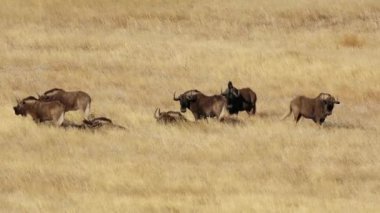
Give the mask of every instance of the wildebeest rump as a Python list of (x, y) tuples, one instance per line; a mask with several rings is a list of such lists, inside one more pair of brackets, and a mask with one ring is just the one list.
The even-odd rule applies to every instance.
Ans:
[(308, 119), (312, 119), (316, 123), (321, 125), (325, 120), (326, 117), (332, 114), (332, 111), (334, 107), (334, 104), (340, 104), (340, 102), (335, 99), (332, 95), (325, 93), (321, 93), (315, 98), (310, 98), (303, 96), (298, 96), (291, 101), (290, 105), (290, 109), (289, 113), (285, 114), (282, 119), (284, 119), (293, 113), (296, 124), (302, 116)]
[(85, 119), (88, 119), (90, 112), (91, 101), (91, 97), (86, 93), (82, 91), (66, 91), (62, 89), (56, 88), (55, 88), (45, 92), (43, 95), (39, 96), (39, 100), (44, 101), (57, 101), (61, 102), (64, 106), (65, 108), (65, 112), (70, 111), (74, 111), (79, 110), (83, 111)]
[(234, 87), (231, 81), (229, 82), (228, 83), (228, 87), (224, 92), (220, 93), (227, 98), (227, 104), (228, 102), (227, 108), (230, 114), (238, 114), (240, 110), (241, 111), (245, 111), (250, 115), (254, 115), (256, 112), (256, 104), (257, 98), (256, 93), (251, 90), (250, 88), (246, 88), (238, 89)]
[(154, 118), (158, 121), (156, 122), (165, 123), (169, 123), (182, 122), (186, 122), (187, 120), (180, 112), (170, 111), (165, 112), (161, 112), (159, 108), (157, 108), (154, 113)]
[(21, 101), (17, 100), (17, 105), (13, 108), (16, 115), (20, 115), (25, 116), (29, 114), (33, 119), (37, 123), (41, 122), (52, 121), (56, 126), (60, 126), (63, 123), (64, 119), (64, 105), (58, 101), (43, 102), (39, 100), (32, 96), (28, 96), (30, 97), (25, 98)]
[(195, 119), (196, 120), (201, 119), (205, 119), (208, 117), (216, 117), (220, 120), (222, 120), (226, 113), (226, 108), (227, 102), (226, 98), (221, 95), (206, 96), (201, 92), (197, 90), (190, 90), (177, 97), (174, 92), (173, 101), (180, 101), (180, 108), (181, 112), (185, 113), (188, 108), (192, 113)]

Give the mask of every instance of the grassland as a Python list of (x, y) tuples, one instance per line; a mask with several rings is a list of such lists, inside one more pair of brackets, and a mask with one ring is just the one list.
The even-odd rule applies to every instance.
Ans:
[[(173, 0), (128, 1), (68, 0), (1, 0), (0, 12), (0, 212), (380, 212), (380, 2), (376, 0), (288, 0), (183, 1)], [(59, 129), (49, 126), (37, 125), (29, 118), (16, 117), (12, 110), (16, 97), (25, 97), (54, 87), (87, 91), (93, 98), (93, 114), (110, 117), (117, 123), (127, 127), (127, 131), (103, 130), (95, 132)], [(221, 87), (225, 87), (229, 79), (238, 87), (250, 86), (258, 95), (258, 114), (251, 118), (242, 113), (238, 118), (243, 122), (235, 126), (214, 121), (165, 126), (156, 124), (152, 114), (156, 107), (166, 110), (179, 110), (178, 103), (172, 101), (172, 93), (196, 88), (207, 94), (218, 94)], [(323, 128), (319, 128), (310, 121), (303, 119), (296, 128), (291, 119), (279, 122), (279, 117), (287, 111), (290, 99), (299, 94), (315, 96), (322, 91), (338, 96), (342, 104), (337, 106)], [(81, 119), (79, 113), (69, 113), (68, 118), (75, 120)], [(192, 120), (190, 112), (185, 115)]]

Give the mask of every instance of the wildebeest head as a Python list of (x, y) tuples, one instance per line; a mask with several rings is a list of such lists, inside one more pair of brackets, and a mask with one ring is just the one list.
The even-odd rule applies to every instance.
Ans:
[(327, 93), (320, 93), (318, 97), (323, 102), (324, 110), (326, 114), (327, 115), (331, 115), (334, 107), (334, 104), (339, 104), (341, 103), (337, 100), (331, 95)]
[[(236, 89), (233, 85), (231, 81), (230, 82), (229, 80), (227, 89), (223, 92), (221, 92), (221, 95), (225, 96), (227, 99), (230, 104), (231, 102), (232, 101), (240, 96), (240, 92), (237, 88)], [(228, 108), (229, 107), (232, 107), (229, 103)]]
[(221, 95), (225, 96), (228, 99), (232, 99), (236, 98), (240, 96), (240, 93), (238, 89), (234, 87), (231, 81), (229, 81), (228, 84), (228, 88), (223, 92), (221, 92)]
[(21, 100), (16, 99), (17, 103), (17, 105), (13, 107), (15, 114), (18, 115), (26, 116), (27, 115), (26, 108), (28, 104), (31, 104), (36, 102), (38, 100), (34, 97), (32, 96), (28, 96), (30, 97), (24, 98), (24, 99), (20, 101)]
[(64, 92), (64, 90), (56, 88), (46, 91), (43, 95), (38, 95), (38, 100), (43, 101), (52, 101), (56, 100), (56, 96), (62, 94), (60, 93)]
[(196, 95), (200, 92), (197, 90), (191, 90), (184, 93), (177, 97), (176, 96), (174, 91), (173, 100), (175, 101), (179, 101), (180, 103), (180, 111), (183, 113), (185, 113), (187, 108), (189, 108), (191, 103), (192, 102), (196, 101), (197, 97)]

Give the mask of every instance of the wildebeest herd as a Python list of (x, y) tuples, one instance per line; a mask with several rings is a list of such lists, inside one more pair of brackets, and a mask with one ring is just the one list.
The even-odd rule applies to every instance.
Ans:
[[(96, 117), (90, 116), (91, 102), (91, 97), (86, 92), (80, 91), (66, 91), (62, 89), (55, 88), (45, 92), (37, 98), (32, 96), (27, 97), (21, 100), (17, 100), (17, 105), (13, 107), (15, 114), (25, 116), (30, 115), (36, 123), (49, 122), (57, 126), (72, 127), (83, 129), (91, 129), (108, 126), (124, 129), (124, 127), (114, 124), (111, 119), (104, 117)], [(195, 89), (187, 91), (177, 96), (174, 91), (173, 100), (179, 102), (180, 106), (180, 111), (172, 111), (162, 112), (158, 107), (154, 112), (154, 118), (160, 123), (164, 124), (190, 121), (181, 113), (185, 113), (187, 109), (191, 111), (195, 120), (211, 118), (216, 118), (220, 121), (224, 121), (230, 115), (237, 114), (241, 111), (245, 111), (250, 115), (256, 114), (256, 105), (257, 97), (255, 92), (249, 88), (238, 89), (229, 81), (227, 88), (218, 95), (208, 96)], [(312, 119), (316, 124), (322, 125), (327, 116), (331, 115), (335, 104), (341, 103), (328, 93), (320, 93), (316, 98), (310, 98), (303, 96), (298, 96), (290, 102), (289, 112), (281, 118), (284, 119), (293, 113), (294, 119), (296, 123), (303, 117), (308, 119)], [(82, 111), (84, 119), (81, 124), (76, 124), (65, 120), (65, 112), (78, 110)]]
[[(66, 91), (62, 89), (54, 88), (43, 93), (43, 95), (38, 95), (38, 98), (31, 96), (25, 98), (21, 100), (17, 100), (17, 106), (13, 107), (15, 114), (25, 116), (30, 115), (36, 123), (49, 122), (56, 126), (73, 127), (83, 129), (90, 128), (92, 129), (107, 126), (115, 127), (125, 129), (122, 126), (114, 124), (111, 119), (104, 117), (90, 118), (91, 97), (86, 93), (82, 91)], [(76, 111), (78, 110), (82, 111), (84, 115), (84, 119), (82, 124), (76, 124), (65, 120), (65, 112), (72, 111)]]

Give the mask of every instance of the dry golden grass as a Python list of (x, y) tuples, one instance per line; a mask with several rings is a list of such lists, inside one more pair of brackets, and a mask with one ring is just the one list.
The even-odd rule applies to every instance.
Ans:
[[(380, 2), (376, 0), (323, 0), (317, 1), (299, 0), (237, 1), (115, 0), (109, 1), (91, 0), (2, 0), (0, 10), (0, 162), (0, 211), (6, 212), (380, 212), (380, 143), (379, 139), (380, 107)], [(12, 110), (15, 97), (23, 97), (47, 90), (54, 87), (87, 91), (93, 98), (92, 110), (95, 114), (110, 117), (117, 123), (127, 127), (127, 131), (107, 130), (91, 132), (37, 125), (29, 118), (16, 117)], [(218, 93), (231, 80), (239, 87), (250, 86), (258, 95), (258, 115), (250, 118), (243, 113), (238, 118), (242, 123), (232, 124), (214, 121), (165, 126), (156, 124), (153, 117), (154, 108), (159, 107), (163, 110), (179, 110), (179, 105), (172, 100), (172, 93), (196, 88), (208, 94)], [(279, 121), (279, 117), (287, 111), (290, 99), (299, 94), (315, 96), (322, 91), (338, 96), (342, 103), (336, 107), (323, 128), (319, 128), (308, 120), (303, 120), (296, 128), (291, 120)], [(68, 117), (75, 120), (80, 118), (77, 113), (69, 113)]]
[(343, 37), (341, 41), (341, 45), (346, 47), (359, 48), (363, 46), (364, 45), (364, 41), (361, 40), (357, 35), (349, 34)]

